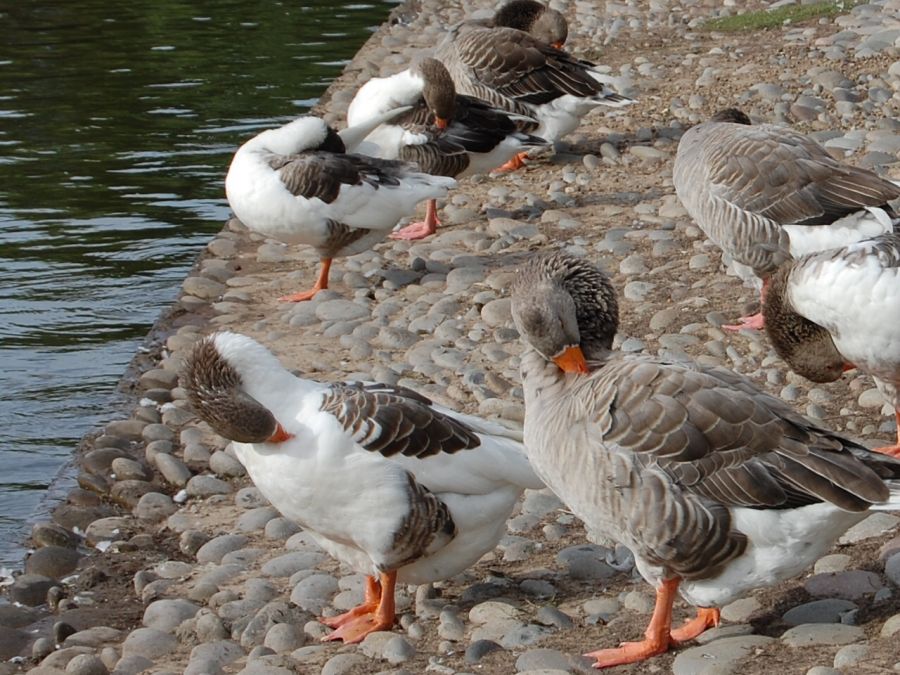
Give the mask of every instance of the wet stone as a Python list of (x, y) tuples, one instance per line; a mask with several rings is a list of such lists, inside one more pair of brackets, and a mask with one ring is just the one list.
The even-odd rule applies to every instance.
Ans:
[(50, 522), (41, 522), (35, 524), (32, 529), (31, 536), (32, 541), (36, 547), (57, 546), (57, 547), (76, 548), (78, 544), (78, 536), (57, 524)]
[(20, 603), (24, 605), (32, 607), (44, 604), (48, 590), (56, 583), (52, 578), (42, 575), (26, 573), (18, 576), (9, 588), (9, 598), (14, 602)]
[(81, 555), (72, 549), (55, 546), (48, 546), (35, 550), (25, 562), (25, 573), (59, 579), (69, 574), (75, 570)]

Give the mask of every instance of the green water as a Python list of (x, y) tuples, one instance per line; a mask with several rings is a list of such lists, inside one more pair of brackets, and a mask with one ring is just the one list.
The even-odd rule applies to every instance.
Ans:
[(178, 287), (198, 251), (229, 215), (222, 182), (235, 146), (260, 129), (282, 123), (306, 111), (394, 5), (384, 2), (206, 2), (111, 3), (98, 0), (0, 1), (0, 293), (0, 565), (18, 566), (29, 520), (47, 507), (45, 495), (84, 433), (113, 416), (115, 383), (159, 312), (175, 298)]

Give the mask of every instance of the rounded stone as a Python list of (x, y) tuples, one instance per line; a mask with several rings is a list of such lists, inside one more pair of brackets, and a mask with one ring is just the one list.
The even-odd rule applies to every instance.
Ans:
[(143, 656), (147, 658), (157, 658), (166, 655), (175, 649), (178, 644), (177, 639), (168, 633), (152, 628), (138, 628), (131, 632), (122, 644), (122, 656), (129, 655)]
[(298, 648), (303, 646), (306, 642), (306, 636), (301, 627), (292, 624), (284, 623), (277, 623), (270, 628), (266, 633), (264, 641), (264, 646), (272, 650), (276, 653), (282, 653), (291, 652)]
[(237, 534), (225, 534), (214, 538), (201, 546), (196, 555), (198, 562), (203, 563), (219, 563), (226, 554), (236, 551), (244, 547), (248, 543), (249, 539), (245, 535)]
[(194, 617), (199, 609), (197, 605), (187, 600), (179, 599), (162, 599), (152, 603), (145, 609), (142, 621), (144, 626), (161, 631), (171, 632), (184, 620)]
[(59, 579), (73, 572), (76, 568), (81, 556), (74, 549), (55, 546), (46, 546), (33, 552), (25, 562), (25, 573)]
[(26, 573), (18, 576), (9, 588), (9, 598), (14, 602), (33, 607), (44, 604), (48, 590), (57, 583), (52, 578), (42, 575)]
[(81, 654), (74, 657), (66, 666), (65, 673), (73, 675), (108, 675), (109, 671), (104, 663), (98, 656), (91, 654)]
[(167, 518), (178, 510), (178, 506), (174, 502), (171, 497), (165, 494), (157, 492), (149, 492), (141, 496), (133, 510), (133, 514), (138, 518), (152, 522), (159, 522)]
[(35, 524), (32, 529), (31, 537), (36, 547), (45, 547), (52, 546), (75, 549), (78, 544), (78, 537), (68, 530), (52, 522), (41, 522)]
[(188, 480), (186, 487), (187, 495), (194, 497), (203, 498), (218, 495), (229, 494), (233, 491), (230, 484), (216, 477), (207, 475), (197, 475)]

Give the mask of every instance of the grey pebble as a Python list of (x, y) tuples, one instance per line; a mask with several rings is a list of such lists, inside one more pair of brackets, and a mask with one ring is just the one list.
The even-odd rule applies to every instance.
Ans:
[(616, 572), (606, 561), (607, 555), (611, 552), (608, 548), (593, 544), (581, 544), (563, 549), (556, 556), (557, 561), (565, 566), (568, 575), (575, 579), (586, 580), (604, 579), (614, 576)]
[(503, 650), (503, 647), (495, 641), (485, 639), (481, 639), (472, 642), (466, 649), (464, 655), (464, 659), (467, 664), (476, 664), (486, 655), (498, 650)]
[(291, 591), (290, 601), (307, 611), (318, 613), (328, 604), (328, 600), (338, 591), (338, 582), (333, 576), (325, 574), (313, 574), (300, 581)]
[(56, 584), (52, 578), (42, 575), (26, 573), (18, 576), (8, 590), (9, 598), (14, 602), (33, 607), (38, 606), (44, 603), (49, 589)]
[(742, 672), (741, 660), (758, 650), (773, 642), (774, 638), (756, 635), (750, 635), (724, 638), (708, 644), (686, 649), (678, 653), (672, 665), (672, 675), (725, 675)]
[(162, 599), (151, 603), (144, 611), (142, 622), (146, 627), (171, 633), (182, 621), (194, 617), (199, 609), (195, 603), (182, 599)]
[(197, 552), (196, 557), (199, 563), (219, 563), (226, 554), (239, 550), (247, 544), (249, 540), (247, 536), (240, 534), (225, 534), (214, 538), (201, 546)]
[(233, 491), (230, 484), (216, 477), (207, 475), (196, 475), (189, 479), (185, 488), (188, 494), (193, 497), (203, 498), (218, 495), (229, 494)]
[(174, 502), (171, 497), (165, 494), (157, 492), (148, 492), (141, 496), (132, 512), (138, 518), (151, 522), (159, 522), (164, 520), (177, 511), (178, 507)]
[(306, 637), (301, 628), (293, 624), (283, 623), (277, 623), (268, 630), (265, 636), (264, 645), (272, 650), (276, 653), (292, 652), (306, 643)]
[(98, 656), (91, 654), (81, 654), (74, 657), (66, 666), (65, 673), (72, 675), (108, 675), (109, 671), (105, 664)]
[(252, 532), (261, 530), (272, 520), (279, 517), (279, 512), (274, 508), (270, 506), (266, 506), (247, 510), (238, 517), (236, 524), (237, 531), (246, 532)]
[(344, 675), (352, 671), (357, 668), (364, 668), (368, 661), (366, 657), (361, 654), (351, 653), (342, 653), (332, 657), (323, 665), (320, 675)]
[(851, 600), (874, 594), (883, 587), (880, 577), (877, 573), (860, 570), (851, 570), (835, 573), (815, 574), (804, 581), (804, 586), (809, 593), (816, 597), (833, 597)]
[(216, 451), (209, 457), (209, 468), (216, 474), (227, 478), (240, 477), (245, 475), (246, 471), (243, 465), (234, 457), (223, 451)]
[(69, 574), (75, 570), (81, 557), (79, 553), (71, 548), (54, 546), (46, 546), (33, 552), (25, 561), (25, 570), (27, 574), (59, 579)]
[(144, 656), (148, 658), (158, 658), (172, 652), (177, 646), (178, 642), (175, 637), (166, 632), (151, 628), (138, 628), (131, 632), (122, 644), (122, 656), (131, 655)]
[(852, 644), (841, 647), (835, 654), (833, 664), (835, 668), (851, 668), (868, 659), (871, 649), (870, 645), (862, 644)]
[(783, 633), (780, 640), (791, 647), (806, 647), (816, 645), (844, 645), (862, 640), (865, 636), (864, 630), (857, 626), (829, 623), (809, 623), (796, 626)]
[(160, 453), (156, 455), (155, 462), (158, 469), (167, 482), (180, 487), (186, 485), (192, 474), (189, 468), (178, 458), (172, 455)]
[(841, 623), (841, 616), (859, 607), (851, 601), (837, 598), (830, 598), (810, 602), (791, 608), (781, 617), (789, 626), (814, 623)]
[(264, 532), (267, 539), (272, 540), (286, 540), (296, 533), (300, 531), (300, 527), (292, 521), (283, 517), (276, 517), (265, 524)]
[(267, 561), (260, 570), (263, 575), (276, 578), (289, 577), (298, 571), (312, 569), (328, 558), (322, 553), (306, 551), (295, 551), (287, 553)]
[(387, 641), (383, 648), (382, 655), (390, 664), (395, 665), (405, 662), (412, 658), (416, 655), (416, 648), (405, 638), (398, 635)]

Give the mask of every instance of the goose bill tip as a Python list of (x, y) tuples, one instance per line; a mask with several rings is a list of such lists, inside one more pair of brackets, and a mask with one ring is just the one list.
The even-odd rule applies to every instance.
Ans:
[(567, 373), (574, 373), (585, 374), (589, 373), (587, 362), (580, 347), (576, 345), (568, 347), (552, 359), (555, 364), (562, 370)]
[(272, 443), (280, 443), (289, 440), (295, 436), (287, 432), (280, 423), (276, 423), (276, 428), (274, 432), (267, 440), (267, 442)]

